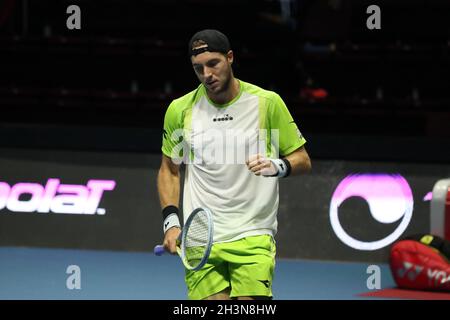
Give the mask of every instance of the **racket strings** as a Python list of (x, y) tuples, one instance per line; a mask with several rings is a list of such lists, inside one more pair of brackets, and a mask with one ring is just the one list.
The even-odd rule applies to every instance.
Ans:
[(203, 211), (198, 212), (192, 220), (186, 232), (184, 240), (185, 252), (185, 259), (188, 264), (193, 267), (197, 265), (202, 261), (206, 251), (209, 240), (209, 224), (208, 215)]

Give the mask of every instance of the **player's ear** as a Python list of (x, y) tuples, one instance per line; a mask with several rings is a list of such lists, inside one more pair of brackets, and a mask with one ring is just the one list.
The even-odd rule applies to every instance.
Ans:
[(233, 63), (234, 57), (232, 49), (231, 51), (230, 49), (226, 55), (227, 61), (231, 64)]

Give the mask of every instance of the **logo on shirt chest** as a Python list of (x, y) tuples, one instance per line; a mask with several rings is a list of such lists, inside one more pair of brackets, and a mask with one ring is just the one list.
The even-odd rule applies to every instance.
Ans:
[(213, 118), (213, 122), (222, 121), (232, 121), (233, 119), (233, 117), (228, 114), (224, 114), (226, 115), (215, 117)]

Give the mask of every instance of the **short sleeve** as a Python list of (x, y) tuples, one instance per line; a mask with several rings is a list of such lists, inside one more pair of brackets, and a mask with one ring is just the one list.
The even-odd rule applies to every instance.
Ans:
[(288, 155), (305, 144), (306, 140), (301, 133), (298, 127), (290, 113), (286, 105), (282, 99), (278, 94), (274, 93), (269, 102), (269, 119), (270, 129), (278, 132), (277, 138), (279, 147), (279, 154), (282, 156)]
[(175, 147), (180, 143), (180, 139), (182, 139), (182, 125), (181, 116), (180, 112), (176, 106), (175, 102), (172, 102), (169, 106), (165, 114), (162, 141), (162, 150), (163, 154), (171, 158), (177, 157), (174, 154)]

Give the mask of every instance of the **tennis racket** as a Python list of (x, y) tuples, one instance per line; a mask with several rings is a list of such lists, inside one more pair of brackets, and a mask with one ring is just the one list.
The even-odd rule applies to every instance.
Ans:
[[(190, 215), (187, 220), (177, 241), (177, 252), (181, 259), (185, 267), (189, 270), (195, 271), (201, 269), (207, 261), (212, 247), (214, 228), (212, 214), (210, 210), (206, 208), (196, 208)], [(163, 245), (157, 245), (154, 249), (154, 253), (159, 256), (166, 252)]]

